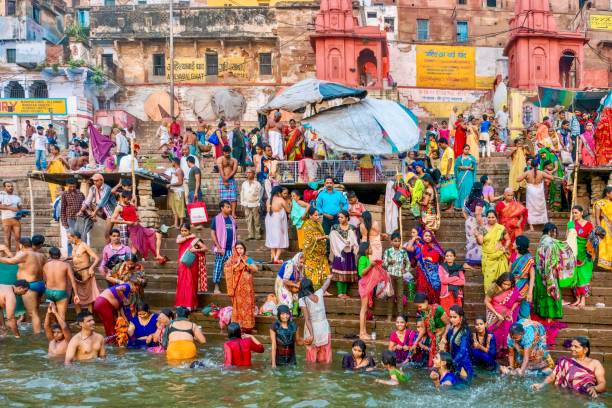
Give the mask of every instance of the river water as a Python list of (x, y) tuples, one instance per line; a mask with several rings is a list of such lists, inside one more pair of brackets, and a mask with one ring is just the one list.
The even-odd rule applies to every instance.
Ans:
[[(341, 368), (342, 350), (335, 350), (334, 361), (330, 368), (305, 367), (303, 353), (298, 355), (298, 368), (273, 370), (269, 368), (269, 346), (264, 354), (254, 354), (254, 367), (250, 369), (224, 369), (222, 343), (218, 339), (200, 348), (199, 358), (206, 363), (204, 368), (192, 369), (187, 366), (168, 366), (163, 355), (154, 355), (146, 352), (110, 348), (106, 360), (65, 367), (62, 361), (50, 359), (46, 356), (46, 342), (41, 335), (37, 339), (27, 332), (21, 339), (5, 338), (0, 340), (0, 407), (151, 407), (195, 406), (200, 407), (343, 407), (441, 407), (452, 406), (479, 407), (601, 407), (612, 406), (612, 395), (604, 395), (592, 401), (584, 397), (558, 391), (550, 387), (539, 393), (529, 392), (529, 387), (537, 378), (516, 379), (501, 378), (485, 372), (478, 372), (469, 388), (438, 391), (433, 387), (426, 370), (405, 370), (411, 377), (408, 383), (395, 388), (374, 383), (375, 378), (386, 377), (384, 371), (362, 374), (344, 372)], [(612, 365), (607, 364), (608, 384), (612, 384)], [(377, 350), (370, 350), (378, 360), (381, 350)]]

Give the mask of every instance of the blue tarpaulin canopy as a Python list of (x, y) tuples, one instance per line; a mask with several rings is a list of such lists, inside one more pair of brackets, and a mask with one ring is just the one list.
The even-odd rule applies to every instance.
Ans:
[(396, 101), (366, 98), (358, 102), (339, 106), (328, 109), (302, 120), (304, 127), (311, 130), (324, 141), (326, 145), (336, 151), (354, 154), (370, 154), (385, 155), (408, 151), (414, 147), (419, 141), (419, 131), (417, 118), (411, 111)]
[(341, 84), (314, 79), (306, 79), (295, 84), (282, 91), (281, 94), (276, 96), (268, 103), (260, 109), (260, 112), (266, 114), (275, 110), (282, 110), (292, 112), (303, 112), (307, 106), (329, 100), (342, 98), (353, 97), (360, 99), (364, 98), (367, 94), (367, 90), (349, 87)]

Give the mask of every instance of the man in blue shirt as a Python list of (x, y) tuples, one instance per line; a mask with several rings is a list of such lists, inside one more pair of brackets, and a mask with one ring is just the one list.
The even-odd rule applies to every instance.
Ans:
[(326, 235), (330, 233), (332, 226), (338, 224), (338, 213), (343, 210), (348, 210), (348, 202), (345, 196), (342, 192), (334, 190), (334, 181), (332, 177), (326, 177), (324, 185), (325, 189), (320, 191), (316, 200), (316, 207), (323, 218), (322, 225)]

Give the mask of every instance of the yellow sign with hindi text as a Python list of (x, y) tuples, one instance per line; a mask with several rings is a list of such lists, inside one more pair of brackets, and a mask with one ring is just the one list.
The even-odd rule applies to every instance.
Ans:
[(612, 15), (605, 15), (591, 14), (589, 17), (589, 24), (591, 29), (595, 29), (606, 30), (612, 31)]
[(454, 89), (472, 89), (476, 87), (475, 72), (475, 47), (457, 46), (421, 45), (417, 45), (416, 49), (417, 79), (416, 83), (417, 87), (424, 87)]
[[(206, 65), (204, 59), (196, 59), (187, 57), (189, 58), (174, 58), (174, 80), (177, 82), (192, 82), (205, 81), (206, 77)], [(168, 59), (166, 62), (166, 78), (170, 80), (170, 63)]]
[(35, 99), (31, 98), (17, 99), (7, 99), (0, 99), (0, 116), (26, 116), (49, 115), (67, 115), (67, 102), (65, 98), (53, 98)]

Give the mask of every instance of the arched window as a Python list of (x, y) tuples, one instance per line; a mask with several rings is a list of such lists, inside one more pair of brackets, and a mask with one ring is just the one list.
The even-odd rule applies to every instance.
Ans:
[(22, 85), (17, 81), (11, 81), (5, 86), (4, 91), (4, 96), (7, 98), (25, 98), (25, 91)]
[(564, 51), (559, 61), (559, 75), (560, 85), (565, 88), (575, 88), (578, 86), (577, 75), (577, 59), (574, 52), (567, 50), (569, 51)]
[(341, 52), (336, 48), (332, 48), (329, 52), (328, 56), (328, 60), (330, 64), (329, 79), (333, 81), (342, 81), (344, 73), (343, 72), (343, 60)]
[(32, 98), (48, 98), (48, 90), (46, 82), (41, 80), (36, 80), (30, 85), (29, 90), (29, 97)]
[(358, 65), (360, 81), (360, 85), (366, 87), (377, 86), (377, 77), (378, 73), (377, 68), (377, 60), (374, 52), (370, 49), (365, 48), (359, 53), (358, 60)]
[(543, 48), (537, 46), (533, 51), (532, 55), (533, 57), (533, 62), (535, 69), (535, 73), (534, 78), (535, 76), (536, 81), (542, 81), (547, 79), (547, 75), (548, 73), (546, 63), (546, 54)]

